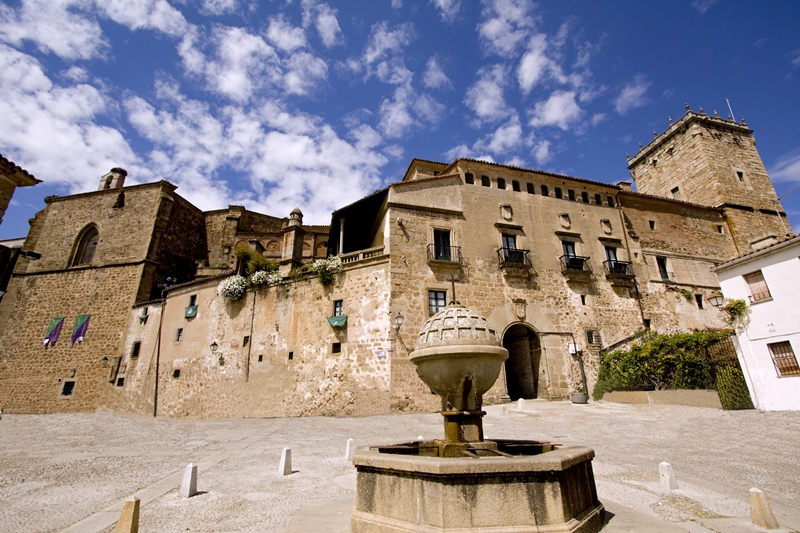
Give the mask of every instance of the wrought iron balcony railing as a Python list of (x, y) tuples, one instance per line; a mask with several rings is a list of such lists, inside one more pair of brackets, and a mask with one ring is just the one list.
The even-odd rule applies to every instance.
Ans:
[(604, 262), (605, 271), (607, 275), (623, 277), (633, 277), (634, 275), (631, 263), (617, 260), (608, 260)]
[(663, 270), (659, 270), (659, 276), (661, 281), (668, 283), (675, 283), (676, 281), (674, 272), (665, 271)]
[(529, 258), (529, 250), (506, 248), (501, 248), (497, 250), (500, 267), (507, 267), (528, 268), (532, 266)]
[(589, 257), (570, 255), (564, 255), (560, 257), (562, 272), (570, 272), (574, 273), (579, 272), (591, 272), (591, 268), (589, 264)]
[(433, 244), (429, 244), (427, 247), (427, 251), (428, 261), (462, 263), (462, 258), (459, 246), (441, 246)]

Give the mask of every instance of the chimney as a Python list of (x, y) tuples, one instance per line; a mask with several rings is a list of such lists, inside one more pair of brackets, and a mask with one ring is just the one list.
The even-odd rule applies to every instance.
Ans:
[(111, 171), (101, 177), (98, 190), (118, 189), (123, 187), (127, 172), (127, 170), (117, 167), (111, 169)]
[(615, 184), (623, 190), (621, 191), (629, 192), (633, 192), (631, 182), (625, 181), (620, 181)]

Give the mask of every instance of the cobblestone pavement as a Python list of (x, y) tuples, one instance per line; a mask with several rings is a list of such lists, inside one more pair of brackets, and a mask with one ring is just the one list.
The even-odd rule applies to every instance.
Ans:
[[(439, 414), (338, 418), (235, 419), (210, 421), (141, 418), (102, 412), (94, 414), (6, 415), (0, 421), (0, 532), (111, 532), (124, 500), (135, 494), (142, 499), (140, 532), (256, 532), (347, 531), (348, 514), (355, 487), (355, 470), (344, 457), (346, 440), (353, 437), (359, 445), (392, 443), (441, 436), (442, 426)], [(599, 497), (613, 509), (628, 509), (642, 517), (653, 517), (665, 525), (647, 531), (673, 530), (694, 533), (760, 531), (748, 524), (747, 490), (754, 486), (764, 490), (783, 527), (800, 530), (800, 412), (729, 411), (670, 405), (631, 405), (599, 402), (581, 406), (563, 402), (529, 401), (524, 412), (516, 412), (516, 405), (489, 407), (484, 427), (488, 438), (525, 438), (591, 446), (597, 451), (594, 466)], [(184, 467), (191, 461), (199, 465), (198, 496), (180, 499), (177, 490)], [(672, 463), (680, 489), (666, 492), (658, 484), (658, 462)], [(282, 447), (292, 448), (294, 474), (285, 477), (277, 474)], [(608, 529), (616, 531), (644, 531), (645, 527), (615, 528), (613, 518)]]

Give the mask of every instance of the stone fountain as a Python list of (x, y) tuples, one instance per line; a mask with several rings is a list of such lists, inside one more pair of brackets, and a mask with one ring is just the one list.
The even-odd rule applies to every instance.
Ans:
[(485, 440), (482, 425), (482, 395), (493, 385), (508, 354), (486, 319), (458, 304), (452, 304), (428, 320), (420, 331), (411, 359), (425, 383), (442, 398), (442, 413), (444, 420), (444, 439), (359, 448), (354, 458), (357, 474), (357, 495), (351, 521), (351, 533), (461, 532), (498, 533), (502, 532), (527, 533), (596, 532), (602, 527), (603, 508), (597, 498), (591, 462), (595, 452), (589, 447), (568, 447), (537, 441), (507, 440)]

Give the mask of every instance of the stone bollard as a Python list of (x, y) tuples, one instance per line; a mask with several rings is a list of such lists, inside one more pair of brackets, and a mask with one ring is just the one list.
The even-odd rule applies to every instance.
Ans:
[(517, 411), (519, 412), (523, 412), (525, 409), (525, 399), (521, 398), (517, 400)]
[(189, 498), (197, 494), (197, 465), (190, 463), (185, 469), (181, 485), (179, 491), (181, 497), (185, 498)]
[(752, 523), (757, 526), (767, 529), (779, 529), (779, 525), (776, 518), (766, 497), (760, 489), (752, 487), (749, 491), (749, 499)]
[(659, 465), (660, 480), (662, 487), (668, 490), (674, 490), (678, 489), (678, 485), (671, 464), (666, 462), (661, 462)]
[(292, 474), (292, 469), (291, 448), (283, 448), (280, 461), (278, 472), (279, 474), (284, 476)]
[(354, 439), (350, 438), (347, 440), (345, 457), (348, 461), (352, 461), (353, 459), (355, 448), (355, 444)]
[(114, 533), (138, 533), (140, 501), (138, 497), (125, 502), (115, 528)]

